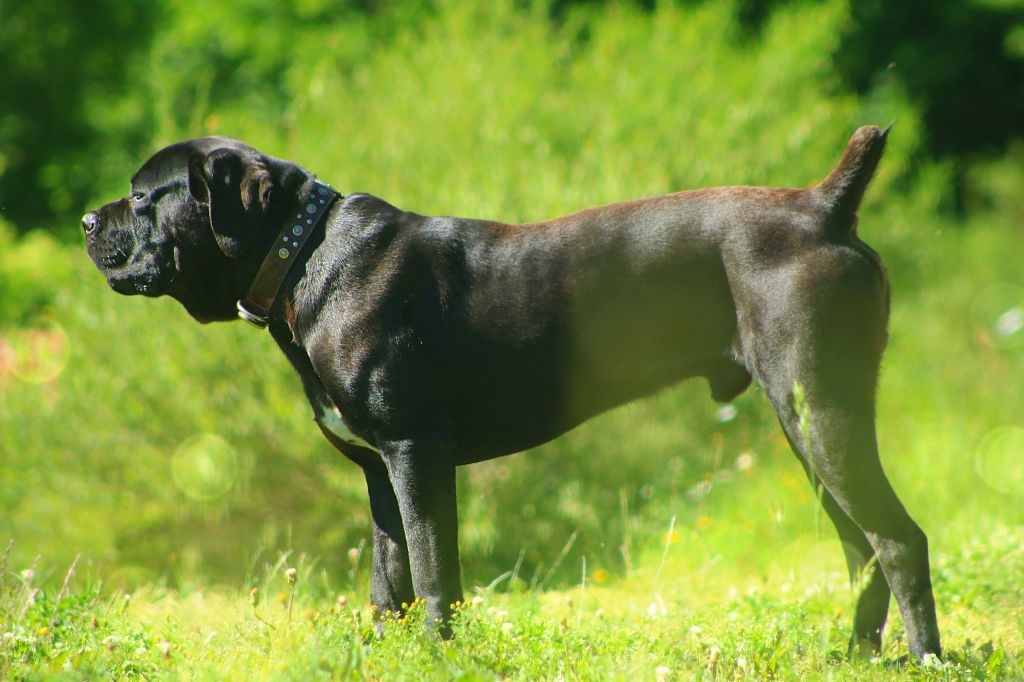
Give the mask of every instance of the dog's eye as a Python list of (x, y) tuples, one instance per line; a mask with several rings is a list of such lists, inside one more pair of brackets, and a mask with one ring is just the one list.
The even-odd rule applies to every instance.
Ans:
[(137, 203), (145, 199), (145, 194), (141, 192), (133, 191), (130, 195), (130, 202)]

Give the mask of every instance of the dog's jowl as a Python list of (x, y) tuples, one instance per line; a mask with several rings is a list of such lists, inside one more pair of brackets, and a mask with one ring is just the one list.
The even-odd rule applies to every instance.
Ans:
[[(806, 473), (823, 484), (822, 501), (842, 540), (851, 576), (876, 563), (855, 610), (851, 650), (878, 651), (891, 593), (896, 597), (913, 655), (940, 654), (925, 535), (905, 511), (881, 468), (875, 434), (875, 390), (887, 337), (889, 287), (880, 257), (858, 238), (856, 211), (882, 153), (888, 131), (866, 126), (855, 133), (837, 166), (821, 183), (805, 189), (723, 186), (609, 205), (534, 224), (416, 215), (368, 194), (341, 195), (296, 164), (268, 156), (233, 139), (210, 137), (177, 143), (158, 152), (133, 176), (129, 195), (83, 216), (89, 255), (117, 293), (175, 297), (199, 322), (242, 318), (268, 330), (296, 370), (325, 437), (365, 472), (374, 524), (372, 600), (384, 613), (420, 597), (445, 634), (452, 604), (461, 598), (454, 467), (520, 451), (554, 438), (604, 410), (691, 377), (706, 377), (714, 400), (730, 401), (755, 380), (764, 388)], [(811, 419), (802, 433), (794, 389)]]

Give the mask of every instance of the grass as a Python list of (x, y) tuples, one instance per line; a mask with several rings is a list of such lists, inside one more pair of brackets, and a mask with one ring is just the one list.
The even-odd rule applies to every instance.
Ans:
[[(980, 538), (954, 555), (937, 555), (935, 573), (946, 645), (945, 662), (931, 667), (908, 661), (898, 618), (887, 634), (885, 653), (880, 658), (849, 662), (845, 656), (853, 594), (833, 559), (816, 564), (822, 548), (808, 547), (764, 575), (751, 575), (741, 567), (714, 560), (686, 560), (682, 540), (669, 539), (666, 563), (610, 584), (581, 584), (563, 590), (541, 591), (503, 587), (481, 589), (458, 610), (454, 640), (445, 643), (426, 633), (417, 605), (402, 619), (387, 618), (379, 635), (362, 593), (337, 595), (312, 567), (298, 570), (296, 606), (291, 611), (285, 557), (262, 568), (257, 581), (263, 598), (256, 606), (247, 592), (188, 588), (176, 591), (152, 584), (130, 594), (80, 586), (80, 578), (72, 576), (69, 589), (58, 593), (38, 589), (26, 573), (6, 575), (0, 606), (6, 624), (0, 645), (0, 673), (17, 677), (247, 679), (694, 679), (890, 679), (897, 674), (909, 679), (1019, 679), (1024, 673), (1021, 647), (1024, 619), (1020, 613), (1006, 629), (991, 629), (991, 612), (1018, 607), (1024, 595), (1017, 578), (1024, 569), (1024, 532)], [(979, 590), (979, 584), (1003, 586), (994, 590)]]

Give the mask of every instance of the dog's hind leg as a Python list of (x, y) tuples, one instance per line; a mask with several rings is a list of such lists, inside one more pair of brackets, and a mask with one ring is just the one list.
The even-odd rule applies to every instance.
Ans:
[[(807, 289), (792, 289), (788, 294), (776, 289), (775, 307), (760, 307), (762, 334), (749, 334), (744, 341), (752, 373), (764, 387), (792, 444), (842, 512), (862, 530), (897, 601), (905, 625), (910, 652), (917, 657), (941, 653), (930, 575), (926, 535), (909, 515), (889, 483), (881, 464), (876, 441), (874, 396), (878, 370), (885, 343), (885, 307), (881, 289), (872, 296), (870, 283), (855, 274), (815, 284)], [(870, 593), (864, 608), (880, 608)]]
[[(929, 653), (940, 655), (941, 651), (930, 577), (926, 535), (909, 515), (893, 490), (882, 468), (875, 441), (875, 432), (869, 405), (854, 405), (828, 401), (820, 392), (807, 388), (803, 424), (791, 397), (770, 394), (787, 434), (838, 508), (859, 527), (876, 555), (884, 576), (897, 600), (904, 622), (910, 653), (920, 658)], [(868, 601), (857, 605), (870, 609), (882, 606), (870, 600), (881, 596), (880, 586), (877, 593), (868, 593)], [(858, 630), (854, 636), (870, 634)]]
[[(881, 567), (876, 565), (877, 561), (875, 551), (862, 530), (843, 510), (829, 491), (817, 480), (808, 464), (794, 443), (790, 441), (791, 446), (815, 490), (826, 513), (834, 525), (841, 542), (852, 586), (862, 588), (857, 600), (849, 651), (850, 658), (860, 655), (873, 655), (881, 652), (882, 634), (887, 618), (891, 592)], [(866, 578), (866, 583), (860, 583)], [(870, 574), (865, 576), (867, 570)]]

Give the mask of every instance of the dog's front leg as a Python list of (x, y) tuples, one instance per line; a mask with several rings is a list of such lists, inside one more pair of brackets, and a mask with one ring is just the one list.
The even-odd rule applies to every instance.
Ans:
[(412, 581), (416, 596), (425, 600), (427, 623), (438, 628), (442, 636), (447, 637), (451, 634), (450, 620), (452, 613), (452, 605), (462, 598), (458, 543), (455, 466), (451, 458), (451, 447), (442, 441), (428, 438), (393, 440), (383, 445), (382, 452), (401, 514), (412, 574)]
[(386, 466), (376, 452), (339, 439), (328, 427), (321, 424), (321, 430), (336, 449), (362, 468), (366, 481), (373, 525), (372, 569), (371, 578), (371, 603), (375, 608), (377, 620), (389, 613), (401, 615), (406, 611), (402, 604), (410, 604), (415, 600), (407, 546), (400, 508)]
[(378, 461), (375, 466), (364, 466), (373, 522), (373, 541), (371, 587), (371, 602), (376, 608), (378, 618), (390, 613), (399, 615), (404, 613), (404, 604), (411, 604), (415, 598), (411, 576), (407, 544), (399, 505), (386, 468)]

